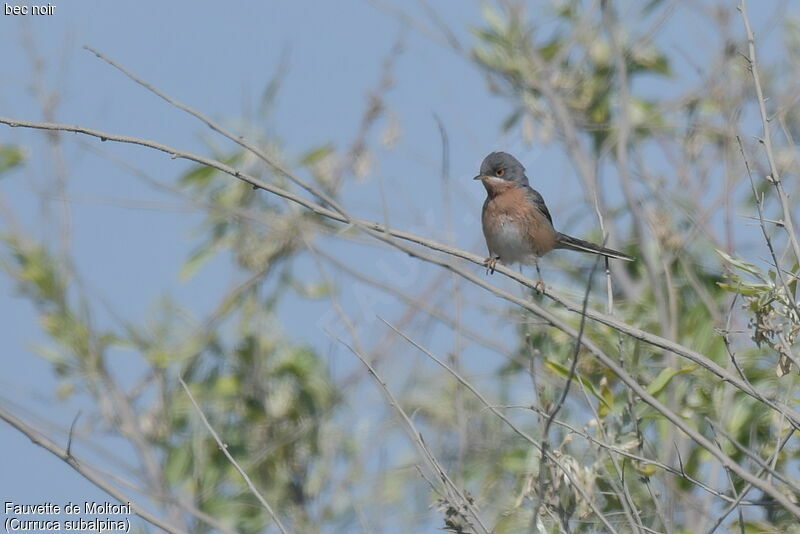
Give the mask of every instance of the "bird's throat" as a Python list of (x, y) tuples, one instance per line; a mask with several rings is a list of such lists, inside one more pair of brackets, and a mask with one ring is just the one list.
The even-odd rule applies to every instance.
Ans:
[(489, 197), (492, 198), (509, 190), (517, 187), (515, 183), (495, 177), (488, 176), (481, 179)]

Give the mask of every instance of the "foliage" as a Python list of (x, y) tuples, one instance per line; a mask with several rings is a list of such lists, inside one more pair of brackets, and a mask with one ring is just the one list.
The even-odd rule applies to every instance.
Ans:
[[(228, 248), (251, 279), (221, 298), (212, 316), (198, 324), (186, 323), (187, 312), (167, 299), (160, 304), (152, 320), (140, 326), (126, 322), (118, 329), (101, 329), (93, 324), (90, 302), (82, 295), (64, 262), (42, 245), (20, 235), (6, 235), (3, 267), (16, 281), (18, 290), (35, 304), (43, 328), (54, 344), (36, 348), (50, 362), (61, 383), (58, 393), (63, 397), (86, 392), (94, 398), (107, 431), (140, 445), (139, 455), (157, 464), (152, 472), (145, 473), (145, 482), (154, 494), (178, 492), (202, 511), (239, 532), (259, 532), (270, 519), (199, 421), (176, 377), (180, 375), (193, 386), (195, 396), (235, 457), (239, 458), (266, 493), (299, 530), (313, 530), (320, 520), (311, 513), (310, 505), (325, 489), (333, 463), (347, 461), (347, 453), (339, 447), (332, 451), (331, 440), (344, 444), (348, 438), (330, 425), (339, 401), (330, 384), (324, 363), (311, 348), (291, 342), (282, 333), (274, 315), (279, 288), (264, 290), (269, 271), (282, 261), (289, 261), (302, 239), (302, 229), (309, 217), (297, 212), (284, 213), (269, 206), (240, 184), (223, 181), (200, 168), (187, 174), (182, 181), (195, 188), (207, 199), (208, 215), (203, 225), (210, 236), (190, 257), (182, 273), (197, 270), (199, 261)], [(119, 352), (139, 354), (143, 380), (130, 395), (121, 393), (131, 385), (114, 377), (112, 361)], [(276, 211), (269, 229), (250, 219), (231, 217), (231, 213), (255, 208)], [(209, 531), (207, 524), (197, 521), (191, 531)], [(276, 243), (274, 247), (255, 246), (256, 241)], [(330, 509), (323, 507), (316, 514), (331, 515)]]

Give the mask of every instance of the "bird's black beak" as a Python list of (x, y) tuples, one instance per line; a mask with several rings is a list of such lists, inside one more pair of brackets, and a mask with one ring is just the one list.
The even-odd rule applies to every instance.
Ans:
[(473, 178), (473, 180), (481, 180), (486, 176), (484, 175), (478, 175)]

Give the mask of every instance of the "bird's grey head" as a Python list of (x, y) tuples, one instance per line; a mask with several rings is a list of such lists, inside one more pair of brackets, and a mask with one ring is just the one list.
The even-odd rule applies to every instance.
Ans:
[(505, 152), (494, 152), (485, 157), (481, 165), (480, 174), (474, 179), (498, 179), (524, 185), (528, 185), (528, 180), (525, 174), (525, 169), (521, 163), (513, 156)]

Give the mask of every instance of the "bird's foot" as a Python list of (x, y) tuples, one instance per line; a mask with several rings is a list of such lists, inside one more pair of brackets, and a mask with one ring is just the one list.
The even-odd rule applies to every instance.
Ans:
[(493, 274), (495, 271), (497, 263), (500, 258), (497, 256), (490, 256), (484, 260), (483, 264), (486, 269), (487, 274)]
[(539, 266), (538, 259), (535, 262), (535, 266), (537, 273), (537, 280), (534, 286), (534, 290), (540, 295), (544, 294), (545, 288), (545, 283), (544, 285), (542, 274)]

